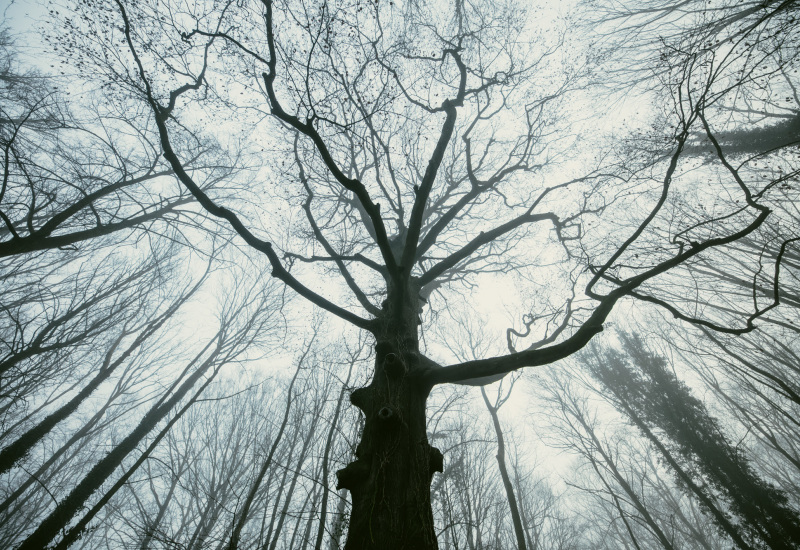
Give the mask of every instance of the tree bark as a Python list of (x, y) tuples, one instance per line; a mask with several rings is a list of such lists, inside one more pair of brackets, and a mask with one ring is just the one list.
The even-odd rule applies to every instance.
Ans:
[(416, 330), (416, 314), (405, 316), (405, 323), (400, 324), (387, 312), (386, 330), (378, 331), (374, 375), (369, 386), (355, 390), (350, 397), (352, 403), (365, 414), (365, 422), (360, 442), (356, 450), (356, 460), (337, 473), (338, 482), (337, 489), (346, 488), (351, 492), (352, 508), (346, 550), (378, 549), (385, 550), (425, 550), (438, 548), (434, 529), (430, 490), (433, 473), (443, 469), (442, 453), (428, 443), (426, 429), (426, 400), (432, 387), (423, 382)]

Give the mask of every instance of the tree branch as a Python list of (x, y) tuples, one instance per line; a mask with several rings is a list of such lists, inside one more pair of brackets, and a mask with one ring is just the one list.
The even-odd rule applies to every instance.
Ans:
[[(346, 310), (314, 292), (301, 283), (284, 268), (271, 243), (258, 238), (245, 226), (237, 215), (227, 208), (219, 206), (203, 191), (186, 171), (172, 147), (166, 121), (169, 115), (169, 110), (163, 109), (153, 95), (149, 80), (146, 77), (143, 66), (132, 41), (130, 23), (125, 9), (120, 0), (115, 0), (124, 20), (124, 28), (127, 44), (138, 68), (139, 75), (145, 87), (146, 98), (153, 111), (165, 159), (169, 162), (179, 180), (192, 194), (206, 211), (212, 215), (226, 220), (248, 245), (266, 255), (272, 267), (272, 275), (282, 281), (299, 294), (314, 304), (360, 328), (369, 329), (371, 322)], [(170, 107), (174, 107), (177, 96), (174, 91), (170, 95)], [(178, 89), (183, 93), (196, 87), (185, 85)], [(202, 80), (202, 71), (195, 83), (198, 88)], [(206, 60), (204, 57), (204, 73)]]

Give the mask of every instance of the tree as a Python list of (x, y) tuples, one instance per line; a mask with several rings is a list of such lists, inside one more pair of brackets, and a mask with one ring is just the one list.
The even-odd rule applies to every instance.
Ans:
[(178, 406), (199, 381), (203, 382), (193, 395), (167, 423), (145, 450), (132, 467), (125, 472), (75, 526), (66, 531), (58, 546), (65, 549), (80, 536), (90, 521), (110, 498), (118, 491), (145, 460), (171, 427), (192, 405), (216, 376), (224, 365), (236, 360), (258, 337), (259, 333), (268, 327), (277, 308), (270, 307), (270, 302), (276, 298), (267, 291), (245, 300), (237, 301), (232, 300), (220, 321), (219, 329), (200, 351), (192, 358), (175, 379), (147, 410), (137, 425), (106, 453), (55, 507), (27, 537), (18, 548), (23, 549), (33, 549), (45, 547), (62, 531), (66, 530), (72, 518), (123, 462), (126, 457)]
[[(720, 61), (715, 51), (698, 50), (665, 59), (654, 83), (665, 100), (655, 109), (662, 146), (643, 160), (626, 156), (625, 147), (603, 149), (601, 140), (570, 138), (582, 128), (568, 125), (568, 102), (585, 100), (583, 67), (594, 63), (586, 47), (557, 25), (532, 42), (530, 22), (511, 5), (477, 6), (456, 0), (448, 5), (346, 3), (295, 6), (271, 1), (199, 4), (194, 11), (160, 2), (117, 3), (81, 2), (64, 19), (74, 58), (114, 94), (146, 104), (156, 126), (161, 152), (174, 175), (208, 214), (229, 225), (246, 245), (269, 260), (273, 276), (317, 307), (373, 336), (376, 353), (371, 383), (352, 392), (349, 400), (365, 415), (355, 460), (337, 473), (339, 487), (349, 489), (352, 502), (347, 548), (436, 548), (430, 493), (432, 475), (443, 468), (443, 456), (426, 438), (425, 404), (432, 387), (441, 384), (486, 384), (520, 368), (547, 365), (581, 350), (601, 329), (616, 305), (631, 298), (660, 306), (684, 321), (735, 334), (753, 330), (754, 321), (779, 305), (780, 268), (791, 240), (783, 238), (771, 267), (771, 292), (763, 302), (737, 302), (704, 317), (695, 306), (717, 299), (715, 279), (706, 277), (695, 296), (672, 296), (670, 285), (692, 276), (699, 261), (720, 262), (719, 253), (767, 224), (786, 178), (755, 179), (750, 165), (734, 165), (729, 154), (723, 104), (752, 82), (750, 74), (731, 80), (742, 54), (734, 47)], [(543, 293), (529, 319), (547, 339), (531, 348), (442, 367), (435, 359), (435, 347), (420, 344), (440, 305), (458, 294), (458, 285), (492, 285), (492, 274), (509, 272), (533, 283), (519, 293)], [(264, 178), (276, 184), (253, 194), (276, 201), (221, 196), (203, 188), (204, 169), (192, 169), (178, 145), (227, 116), (218, 109), (256, 118), (236, 123), (252, 140), (251, 149), (264, 149), (273, 170)], [(709, 143), (713, 154), (699, 167), (691, 149), (698, 136)], [(322, 293), (316, 280), (334, 275), (342, 288)], [(786, 40), (776, 47), (790, 59), (782, 67), (795, 63), (796, 53)], [(561, 279), (561, 289), (537, 284)], [(242, 187), (257, 187), (252, 177)]]
[[(0, 452), (0, 473), (4, 473), (25, 456), (37, 442), (41, 440), (46, 434), (75, 411), (99, 387), (112, 376), (115, 370), (125, 363), (126, 359), (156, 333), (200, 287), (205, 280), (203, 276), (199, 281), (184, 293), (164, 311), (156, 315), (152, 315), (141, 325), (134, 328), (124, 327), (119, 336), (115, 339), (97, 371), (79, 391), (66, 402), (33, 426), (29, 428), (14, 441), (5, 446)], [(120, 286), (139, 285), (139, 290), (146, 288), (140, 280), (144, 272), (152, 270), (153, 265), (145, 264), (144, 269), (124, 279), (121, 284), (116, 280), (111, 288), (118, 292)], [(101, 294), (82, 305), (82, 309), (97, 309), (101, 299), (106, 297)], [(135, 334), (135, 339), (115, 358), (118, 345), (125, 339)], [(49, 325), (38, 336), (48, 332)], [(108, 326), (102, 328), (108, 331)], [(30, 376), (29, 370), (25, 375)], [(59, 344), (65, 344), (62, 340)]]
[[(660, 451), (686, 489), (697, 496), (717, 524), (743, 548), (749, 548), (742, 539), (744, 533), (753, 545), (766, 545), (771, 548), (794, 548), (800, 546), (800, 516), (790, 508), (787, 496), (783, 491), (760, 478), (743, 452), (728, 441), (716, 420), (710, 417), (704, 406), (666, 366), (666, 360), (647, 352), (643, 342), (635, 337), (621, 335), (624, 349), (637, 368), (631, 366), (627, 357), (612, 349), (587, 359), (587, 366), (595, 377), (607, 388), (615, 403)], [(723, 498), (740, 523), (737, 528), (714, 503), (711, 488)], [(661, 443), (653, 432), (657, 429), (663, 431), (668, 439), (668, 444)]]
[(598, 420), (599, 415), (596, 410), (591, 410), (586, 396), (579, 393), (571, 382), (556, 375), (545, 387), (548, 401), (556, 405), (559, 415), (557, 423), (561, 435), (558, 440), (558, 445), (568, 448), (579, 454), (599, 482), (600, 488), (582, 488), (613, 506), (613, 515), (618, 517), (624, 526), (623, 540), (630, 541), (634, 548), (641, 549), (643, 541), (652, 538), (659, 548), (671, 550), (677, 547), (673, 535), (660, 517), (654, 513), (635, 470), (631, 472), (622, 457), (628, 454), (620, 450), (622, 439), (605, 436)]
[[(102, 95), (87, 82), (26, 69), (17, 52), (24, 49), (0, 30), (0, 149), (2, 153), (2, 185), (0, 189), (0, 444), (0, 546), (42, 547), (54, 541), (63, 548), (81, 537), (107, 505), (114, 506), (117, 497), (178, 420), (192, 407), (225, 366), (258, 356), (257, 349), (275, 335), (283, 296), (270, 292), (270, 283), (252, 285), (260, 290), (250, 297), (236, 291), (218, 299), (224, 303), (216, 335), (211, 321), (198, 328), (186, 310), (199, 308), (201, 295), (220, 274), (218, 267), (231, 260), (224, 235), (208, 233), (196, 222), (205, 216), (194, 207), (190, 193), (176, 182), (158, 150), (156, 136), (135, 105)], [(187, 154), (188, 166), (204, 166), (203, 187), (210, 190), (217, 177), (234, 173), (217, 143), (189, 138), (179, 148)], [(213, 318), (214, 300), (205, 300), (202, 308)]]
[[(15, 45), (7, 30), (1, 29), (0, 34), (0, 147), (2, 153), (2, 185), (0, 195), (0, 258), (30, 254), (45, 250), (73, 248), (110, 244), (103, 237), (121, 232), (129, 239), (136, 231), (173, 233), (176, 226), (194, 226), (190, 212), (191, 196), (182, 186), (175, 186), (172, 171), (160, 155), (152, 130), (135, 123), (143, 114), (127, 103), (99, 100), (88, 90), (77, 102), (64, 92), (64, 83), (33, 70), (24, 69), (15, 53)], [(221, 178), (229, 177), (233, 172), (216, 144), (189, 138), (177, 146), (182, 150), (187, 169), (205, 168), (205, 178), (201, 185), (208, 190)]]

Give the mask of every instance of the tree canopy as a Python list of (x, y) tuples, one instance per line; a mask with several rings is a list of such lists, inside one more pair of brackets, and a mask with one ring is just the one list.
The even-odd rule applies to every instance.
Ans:
[[(0, 254), (4, 276), (2, 390), (7, 415), (0, 467), (13, 476), (55, 428), (85, 409), (100, 387), (125, 380), (119, 371), (158, 338), (177, 339), (174, 361), (188, 366), (161, 369), (158, 390), (147, 390), (144, 364), (140, 389), (126, 390), (142, 417), (64, 496), (41, 508), (43, 517), (11, 538), (23, 548), (71, 544), (168, 436), (226, 365), (279, 354), (276, 339), (300, 356), (273, 437), (248, 483), (228, 505), (231, 516), (217, 546), (235, 549), (255, 544), (248, 529), (281, 453), (301, 471), (323, 410), (332, 419), (319, 472), (326, 488), (308, 500), (322, 507), (314, 545), (319, 549), (327, 523), (329, 460), (346, 393), (360, 416), (348, 464), (336, 472), (336, 488), (350, 494), (346, 548), (436, 548), (437, 535), (431, 489), (435, 474), (453, 476), (430, 428), (429, 397), (441, 385), (485, 386), (521, 369), (552, 365), (585, 349), (623, 308), (634, 320), (659, 311), (713, 339), (756, 334), (759, 322), (797, 329), (782, 313), (797, 300), (782, 284), (797, 270), (798, 68), (797, 2), (591, 3), (579, 6), (520, 5), (513, 2), (240, 2), (88, 1), (52, 5), (43, 34), (61, 65), (72, 74), (61, 82), (19, 64), (7, 33), (0, 82), (4, 173), (0, 201)], [(629, 379), (605, 368), (628, 366), (612, 352), (591, 371), (645, 436), (655, 425), (677, 444), (677, 467), (700, 471), (747, 529), (728, 529), (736, 544), (798, 544), (797, 523), (788, 497), (763, 480), (732, 450), (702, 406), (647, 353)], [(498, 464), (519, 548), (533, 540), (515, 499), (498, 412), (505, 399), (483, 393), (498, 443)], [(657, 540), (669, 547), (669, 538), (606, 452), (594, 468), (604, 463)], [(207, 303), (207, 295), (218, 301), (217, 330), (180, 328), (180, 311)], [(556, 407), (579, 423), (581, 440), (603, 445), (565, 383)], [(326, 331), (346, 334), (364, 353), (337, 341), (332, 359), (313, 361), (312, 344)], [(280, 492), (267, 536), (266, 508), (258, 544), (276, 549), (289, 509), (279, 512)], [(320, 397), (299, 399), (296, 387), (326, 373), (338, 363), (340, 390), (326, 377)], [(760, 375), (798, 405), (796, 384), (782, 375)], [(770, 510), (746, 508), (754, 491), (776, 501)], [(349, 386), (355, 358), (370, 363), (355, 386)], [(291, 417), (295, 423), (290, 449), (280, 450)], [(23, 480), (7, 496), (6, 507), (22, 497)], [(212, 530), (211, 522), (191, 539), (200, 546)], [(634, 361), (640, 340), (623, 341)], [(76, 514), (91, 500), (95, 506), (74, 525)], [(149, 546), (162, 516), (145, 530)], [(680, 422), (665, 413), (670, 406), (685, 413)]]

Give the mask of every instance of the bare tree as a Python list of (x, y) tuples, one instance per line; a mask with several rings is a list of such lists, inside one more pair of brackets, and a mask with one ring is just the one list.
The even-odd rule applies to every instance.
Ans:
[(654, 514), (646, 496), (638, 486), (635, 472), (630, 472), (621, 457), (627, 455), (619, 449), (622, 442), (618, 439), (605, 436), (598, 420), (599, 414), (590, 407), (587, 397), (576, 390), (572, 382), (556, 376), (547, 388), (547, 397), (560, 408), (558, 421), (559, 443), (577, 452), (586, 462), (600, 484), (600, 489), (585, 488), (611, 503), (624, 527), (624, 531), (635, 548), (641, 548), (644, 543), (641, 538), (653, 538), (661, 548), (669, 550), (676, 547), (674, 538), (662, 519)]
[[(640, 339), (623, 335), (622, 340), (627, 356), (636, 363), (637, 371), (632, 370), (626, 357), (618, 352), (606, 350), (604, 354), (586, 358), (587, 366), (596, 378), (603, 383), (617, 407), (624, 412), (660, 452), (683, 486), (698, 498), (714, 520), (740, 547), (747, 547), (743, 539), (747, 536), (754, 546), (765, 544), (772, 548), (791, 548), (797, 546), (800, 523), (797, 513), (787, 506), (789, 500), (783, 491), (759, 477), (745, 454), (729, 442), (717, 421), (709, 415), (705, 407), (667, 367), (664, 359), (649, 353)], [(739, 525), (734, 525), (727, 514), (714, 501), (714, 493), (718, 494), (738, 520)], [(658, 429), (664, 432), (666, 441), (661, 441), (654, 432)]]
[(59, 544), (65, 548), (79, 536), (94, 516), (146, 459), (174, 423), (198, 398), (223, 366), (237, 360), (254, 342), (263, 337), (260, 333), (270, 326), (279, 308), (274, 307), (277, 298), (266, 289), (251, 298), (243, 300), (232, 299), (221, 318), (218, 330), (185, 366), (174, 380), (157, 395), (136, 426), (118, 442), (110, 446), (109, 450), (86, 474), (26, 538), (18, 548), (39, 548), (48, 544), (63, 530), (68, 526), (72, 518), (115, 471), (123, 461), (184, 399), (200, 380), (204, 381), (189, 400), (156, 436), (131, 468), (126, 471), (77, 524), (68, 530)]
[[(3, 157), (0, 214), (0, 472), (3, 476), (0, 510), (0, 545), (41, 547), (54, 541), (64, 548), (80, 537), (105, 507), (114, 508), (116, 496), (225, 366), (253, 356), (274, 334), (283, 297), (270, 291), (270, 284), (252, 286), (261, 290), (248, 298), (241, 291), (230, 294), (217, 334), (202, 328), (191, 335), (186, 310), (199, 307), (198, 298), (221, 263), (232, 260), (220, 252), (227, 236), (206, 234), (190, 193), (174, 179), (158, 148), (154, 126), (141, 116), (141, 106), (103, 96), (85, 82), (47, 76), (24, 67), (7, 32), (0, 33), (0, 149)], [(230, 177), (233, 170), (216, 142), (188, 137), (179, 148), (186, 153), (189, 167), (204, 167), (203, 187), (209, 190), (220, 177)]]
[[(154, 128), (139, 124), (142, 114), (129, 104), (114, 102), (85, 90), (82, 102), (73, 100), (63, 89), (83, 84), (45, 76), (36, 71), (24, 68), (17, 58), (14, 42), (6, 29), (0, 35), (0, 142), (2, 161), (2, 183), (0, 193), (0, 258), (48, 250), (105, 245), (113, 243), (104, 237), (122, 232), (127, 239), (143, 230), (158, 233), (175, 233), (175, 225), (197, 227), (190, 207), (191, 195), (174, 180), (172, 171), (161, 156)], [(183, 151), (187, 169), (205, 168), (203, 187), (208, 189), (221, 179), (230, 177), (233, 169), (226, 165), (226, 158), (216, 143), (189, 138), (177, 146)]]
[[(542, 44), (530, 42), (528, 22), (501, 6), (480, 7), (457, 1), (449, 5), (294, 6), (270, 1), (198, 5), (194, 12), (162, 3), (126, 4), (120, 0), (113, 6), (92, 2), (76, 5), (68, 19), (75, 52), (114, 93), (145, 102), (156, 125), (162, 154), (176, 177), (210, 215), (229, 225), (251, 249), (267, 257), (274, 276), (314, 305), (372, 335), (377, 345), (372, 383), (351, 393), (351, 401), (366, 417), (354, 462), (338, 472), (339, 487), (349, 489), (353, 501), (347, 548), (436, 547), (430, 496), (431, 475), (443, 469), (442, 454), (427, 442), (425, 405), (430, 389), (439, 384), (491, 382), (519, 368), (546, 365), (577, 352), (598, 333), (618, 302), (632, 298), (659, 306), (687, 322), (730, 333), (750, 332), (756, 320), (779, 305), (779, 272), (792, 239), (784, 239), (770, 266), (772, 293), (763, 301), (740, 303), (705, 316), (696, 305), (716, 299), (714, 279), (705, 279), (694, 296), (674, 296), (671, 285), (693, 275), (698, 262), (722, 262), (718, 252), (761, 229), (786, 178), (753, 179), (751, 167), (732, 163), (727, 129), (720, 127), (721, 105), (752, 81), (751, 76), (730, 80), (739, 52), (701, 51), (668, 59), (658, 87), (665, 104), (658, 112), (669, 148), (641, 162), (607, 154), (586, 140), (575, 142), (568, 125), (559, 125), (556, 108), (584, 84), (580, 67), (568, 63), (567, 32), (542, 33)], [(426, 323), (436, 323), (433, 298), (452, 296), (457, 284), (487, 284), (493, 273), (514, 272), (533, 282), (563, 275), (563, 288), (550, 289), (535, 316), (548, 340), (532, 348), (441, 367), (420, 344)], [(205, 169), (193, 169), (179, 145), (216, 117), (218, 106), (256, 115), (275, 155), (273, 178), (279, 178), (283, 213), (269, 200), (257, 205), (204, 190)], [(692, 145), (698, 135), (709, 143), (712, 152), (698, 179)], [(342, 289), (323, 293), (316, 280), (334, 274)], [(568, 159), (582, 166), (566, 176), (558, 174), (557, 163)], [(298, 211), (300, 218), (286, 216), (285, 208)]]

